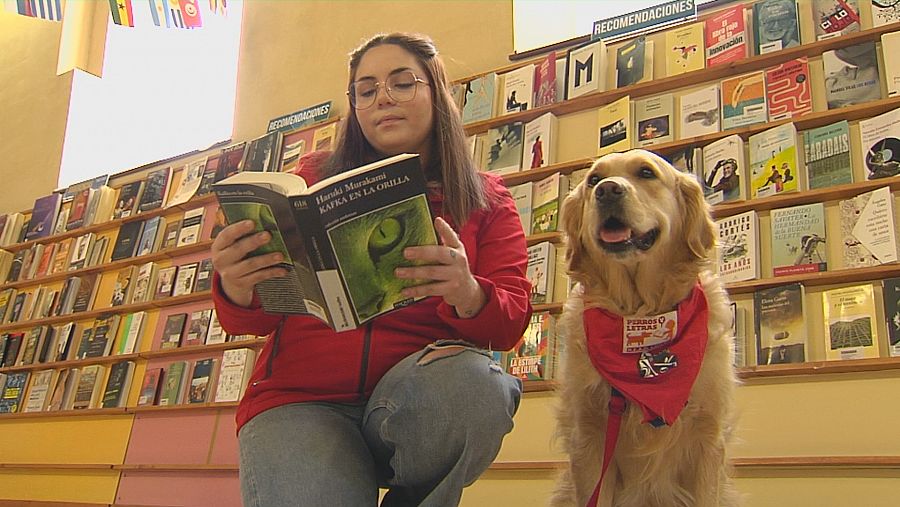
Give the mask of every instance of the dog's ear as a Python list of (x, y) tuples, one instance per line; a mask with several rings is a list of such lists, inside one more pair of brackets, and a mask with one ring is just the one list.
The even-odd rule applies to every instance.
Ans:
[(582, 226), (583, 212), (583, 208), (582, 204), (584, 189), (584, 182), (582, 182), (566, 196), (561, 209), (559, 220), (566, 237), (566, 250), (565, 257), (567, 265), (569, 271), (575, 270), (580, 265), (583, 247), (580, 236), (580, 231)]
[(682, 228), (691, 254), (697, 259), (706, 259), (710, 249), (714, 246), (715, 238), (715, 225), (711, 218), (708, 205), (704, 197), (702, 189), (697, 181), (690, 175), (679, 173), (678, 178), (679, 189), (684, 203), (684, 210)]

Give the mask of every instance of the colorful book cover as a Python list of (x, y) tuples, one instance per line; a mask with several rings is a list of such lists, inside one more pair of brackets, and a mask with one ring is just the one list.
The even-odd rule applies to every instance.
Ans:
[(753, 4), (753, 14), (752, 25), (754, 29), (756, 54), (760, 55), (800, 45), (800, 38), (798, 10), (796, 0), (761, 0)]
[(51, 233), (60, 207), (62, 196), (58, 193), (53, 193), (49, 195), (41, 197), (35, 200), (27, 232), (25, 237), (26, 241), (30, 241), (49, 236)]
[(875, 41), (852, 45), (824, 52), (822, 58), (824, 66), (826, 101), (829, 110), (881, 99), (881, 93), (880, 76)]
[(189, 324), (188, 324), (182, 346), (195, 346), (204, 345), (209, 326), (212, 309), (205, 309), (191, 312)]
[(551, 243), (546, 241), (528, 247), (528, 262), (526, 270), (526, 275), (532, 286), (531, 301), (534, 304), (543, 304), (551, 302), (554, 288), (556, 260), (556, 247)]
[(680, 95), (680, 129), (679, 138), (684, 139), (720, 132), (720, 109), (719, 84), (714, 84)]
[(770, 217), (771, 249), (773, 272), (774, 276), (779, 276), (827, 271), (825, 212), (823, 203), (809, 204), (771, 210)]
[(186, 361), (175, 361), (166, 369), (159, 396), (158, 405), (165, 406), (178, 405), (181, 401), (181, 396), (183, 392), (183, 387), (188, 366)]
[(601, 156), (610, 153), (631, 149), (631, 108), (630, 97), (627, 95), (598, 109), (599, 122), (597, 155)]
[(895, 262), (898, 260), (898, 246), (895, 221), (894, 199), (889, 187), (883, 187), (839, 202), (841, 233), (843, 244), (843, 263), (845, 268), (872, 266)]
[(745, 160), (743, 139), (738, 135), (734, 134), (715, 141), (705, 146), (702, 153), (703, 165), (702, 184), (706, 200), (711, 204), (746, 199), (745, 185), (742, 180), (746, 179), (747, 167)]
[(886, 320), (888, 336), (888, 343), (889, 353), (891, 357), (896, 357), (900, 356), (900, 278), (890, 278), (883, 280), (883, 296), (884, 312)]
[(532, 220), (530, 228), (531, 234), (537, 234), (556, 231), (558, 227), (558, 221), (561, 202), (567, 192), (568, 183), (567, 176), (560, 173), (555, 173), (534, 183), (532, 203)]
[(172, 173), (171, 167), (166, 167), (149, 172), (145, 182), (144, 189), (141, 195), (138, 206), (138, 212), (144, 212), (162, 207), (165, 202), (167, 196)]
[(699, 22), (680, 26), (665, 31), (666, 74), (670, 77), (676, 75), (705, 68), (704, 22)]
[[(113, 213), (113, 219), (117, 219), (129, 217), (136, 212), (137, 205), (143, 188), (144, 180), (140, 180), (124, 184), (119, 190)], [(70, 218), (71, 220), (71, 211)]]
[(632, 39), (621, 46), (616, 51), (616, 80), (617, 88), (621, 88), (652, 79), (652, 57), (653, 45), (652, 41), (648, 41), (643, 35)]
[(23, 401), (29, 378), (29, 372), (11, 372), (7, 374), (5, 384), (0, 395), (0, 413), (15, 413), (21, 410)]
[(900, 21), (900, 7), (896, 0), (871, 0), (872, 27), (877, 27), (893, 23)]
[(677, 170), (694, 176), (698, 182), (702, 181), (703, 155), (703, 148), (695, 145), (688, 145), (669, 153), (667, 159)]
[[(894, 97), (900, 95), (900, 31), (882, 34), (881, 39), (881, 47), (884, 60), (884, 66), (883, 70), (887, 87), (888, 97)], [(897, 13), (900, 14), (900, 3), (891, 9), (896, 9)]]
[(557, 140), (556, 134), (558, 127), (557, 117), (552, 113), (548, 112), (524, 124), (524, 136), (525, 140), (522, 155), (521, 169), (531, 169), (545, 167), (554, 163)]
[(759, 260), (758, 219), (756, 210), (751, 210), (740, 214), (715, 220), (718, 234), (717, 249), (717, 272), (723, 283), (730, 283), (751, 280), (759, 278)]
[(674, 96), (670, 93), (662, 95), (634, 101), (634, 129), (637, 147), (643, 147), (670, 142), (674, 140)]
[(490, 119), (493, 115), (497, 75), (496, 73), (490, 73), (471, 80), (466, 84), (465, 97), (465, 102), (462, 112), (462, 118), (464, 124)]
[(719, 11), (705, 21), (706, 63), (707, 67), (724, 64), (748, 57), (747, 29), (746, 31), (744, 6), (742, 4), (737, 6)]
[(879, 357), (878, 344), (879, 339), (877, 326), (874, 289), (872, 284), (864, 284), (827, 290), (822, 293), (825, 330), (825, 351), (827, 360), (839, 360), (873, 358)]
[(519, 68), (502, 75), (501, 77), (503, 84), (503, 105), (502, 114), (510, 114), (531, 109), (534, 79), (534, 65), (530, 64)]
[(859, 7), (856, 0), (812, 0), (813, 18), (815, 29), (816, 40), (822, 40), (861, 30), (860, 23)]
[(486, 172), (501, 175), (519, 171), (521, 167), (524, 148), (524, 124), (520, 122), (515, 122), (488, 129), (485, 147), (483, 154), (483, 167)]
[(157, 401), (164, 372), (164, 368), (148, 368), (145, 372), (137, 404), (139, 406), (155, 405)]
[(812, 112), (812, 93), (809, 78), (809, 69), (807, 57), (800, 57), (780, 64), (765, 71), (769, 121), (773, 122), (784, 119), (796, 119)]
[(866, 179), (871, 180), (891, 177), (900, 173), (900, 109), (895, 109), (875, 117), (859, 121), (859, 132), (864, 161), (867, 170)]
[(570, 49), (567, 55), (566, 80), (566, 99), (569, 100), (588, 93), (606, 90), (605, 81), (607, 62), (607, 48), (603, 40), (596, 40), (575, 48)]
[(540, 107), (552, 104), (557, 102), (556, 83), (557, 78), (556, 73), (556, 55), (555, 51), (551, 51), (535, 66), (534, 85), (534, 107)]
[(761, 71), (722, 80), (720, 84), (722, 115), (722, 130), (727, 130), (760, 123), (768, 122), (765, 86), (765, 74)]
[(209, 358), (196, 361), (191, 376), (187, 403), (204, 403), (209, 401), (217, 365), (217, 360), (213, 358)]
[(508, 188), (516, 204), (517, 211), (526, 237), (531, 234), (532, 216), (532, 211), (534, 182), (528, 182), (513, 186)]
[(187, 317), (186, 313), (171, 314), (166, 318), (162, 333), (160, 345), (160, 350), (176, 348), (180, 347), (185, 324)]
[(827, 188), (836, 185), (852, 183), (853, 179), (850, 150), (850, 138), (849, 124), (845, 119), (836, 123), (803, 131), (805, 162), (809, 189)]
[(796, 133), (796, 128), (793, 123), (787, 123), (750, 136), (748, 140), (751, 176), (750, 198), (764, 197), (791, 192), (798, 191), (798, 167)]
[(547, 311), (540, 311), (534, 313), (531, 317), (529, 324), (520, 340), (507, 357), (508, 364), (507, 369), (508, 373), (523, 380), (550, 380), (551, 376), (551, 367), (553, 351), (553, 316)]
[(805, 317), (805, 291), (800, 283), (757, 290), (754, 294), (754, 308), (757, 343), (757, 364), (762, 365), (792, 363), (801, 363), (806, 361), (807, 328)]

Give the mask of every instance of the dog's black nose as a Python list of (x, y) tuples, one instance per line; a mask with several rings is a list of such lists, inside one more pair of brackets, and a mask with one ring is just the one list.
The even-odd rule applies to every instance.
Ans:
[(605, 202), (611, 202), (622, 198), (625, 192), (625, 188), (617, 182), (608, 180), (600, 183), (595, 190), (595, 197), (598, 201)]

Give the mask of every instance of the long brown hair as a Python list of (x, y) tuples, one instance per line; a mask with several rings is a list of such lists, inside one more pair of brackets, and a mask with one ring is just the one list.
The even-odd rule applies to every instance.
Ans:
[[(431, 90), (434, 118), (430, 140), (431, 146), (429, 167), (424, 168), (427, 178), (440, 180), (444, 197), (444, 211), (458, 227), (462, 226), (473, 211), (487, 207), (488, 200), (482, 178), (470, 156), (459, 112), (452, 99), (444, 65), (432, 40), (425, 35), (405, 33), (378, 34), (350, 53), (348, 86), (355, 80), (358, 67), (362, 58), (367, 51), (377, 46), (391, 44), (398, 46), (415, 56), (425, 70), (431, 86), (425, 88)], [(352, 105), (338, 137), (335, 150), (326, 168), (327, 174), (334, 174), (381, 158), (363, 134)]]

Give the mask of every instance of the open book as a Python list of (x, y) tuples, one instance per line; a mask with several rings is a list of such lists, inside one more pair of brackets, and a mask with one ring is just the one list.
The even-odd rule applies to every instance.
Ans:
[(254, 251), (250, 256), (279, 252), (285, 257), (282, 266), (290, 272), (287, 276), (263, 281), (256, 288), (264, 310), (269, 313), (314, 315), (338, 331), (353, 329), (381, 314), (411, 304), (414, 300), (403, 296), (400, 290), (425, 281), (400, 279), (394, 276), (395, 267), (413, 265), (402, 256), (405, 247), (438, 243), (427, 200), (425, 182), (417, 155), (402, 154), (335, 175), (308, 187), (301, 177), (287, 173), (241, 172), (214, 184), (213, 188), (229, 224), (251, 218), (256, 224), (256, 232), (265, 230), (272, 234), (271, 241)]

